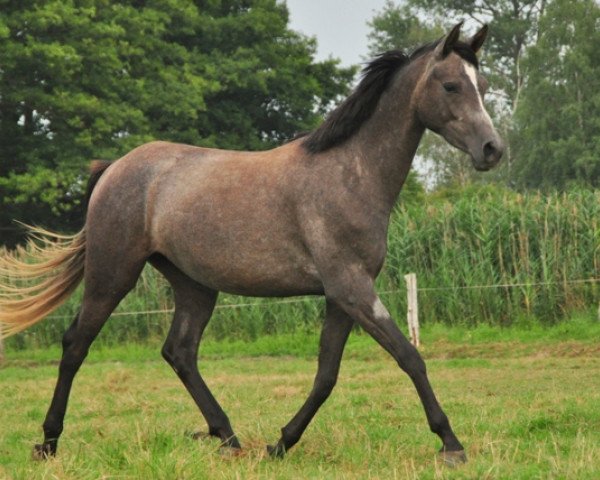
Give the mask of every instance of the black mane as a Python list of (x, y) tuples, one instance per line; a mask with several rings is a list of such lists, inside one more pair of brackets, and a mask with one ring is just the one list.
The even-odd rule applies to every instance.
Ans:
[[(331, 112), (323, 123), (315, 130), (307, 135), (303, 143), (304, 147), (312, 154), (322, 152), (342, 143), (356, 133), (362, 125), (371, 117), (375, 110), (382, 94), (387, 89), (396, 73), (413, 60), (435, 49), (442, 39), (436, 41), (417, 48), (410, 56), (399, 50), (392, 50), (376, 56), (374, 60), (368, 63), (361, 73), (361, 79), (355, 90), (336, 108)], [(457, 42), (453, 49), (459, 56), (479, 69), (478, 59), (469, 45), (463, 42)]]

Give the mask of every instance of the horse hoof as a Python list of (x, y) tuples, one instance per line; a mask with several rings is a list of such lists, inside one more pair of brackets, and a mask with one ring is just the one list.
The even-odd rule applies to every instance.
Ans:
[(56, 448), (51, 445), (47, 443), (41, 444), (35, 444), (32, 453), (32, 459), (35, 461), (42, 461), (46, 460), (51, 457), (55, 456), (56, 452)]
[(277, 458), (281, 459), (284, 458), (286, 451), (284, 446), (278, 443), (278, 444), (274, 446), (272, 445), (267, 445), (267, 451), (270, 457), (273, 458)]
[(457, 451), (441, 451), (439, 454), (445, 465), (451, 468), (459, 467), (458, 466), (467, 462), (466, 454), (464, 450)]

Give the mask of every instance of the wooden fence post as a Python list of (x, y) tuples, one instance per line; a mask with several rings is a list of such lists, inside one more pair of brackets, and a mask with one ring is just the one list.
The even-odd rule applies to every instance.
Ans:
[(411, 273), (404, 276), (407, 286), (407, 319), (411, 343), (416, 347), (420, 347), (420, 338), (418, 314), (417, 280), (416, 278), (416, 274)]

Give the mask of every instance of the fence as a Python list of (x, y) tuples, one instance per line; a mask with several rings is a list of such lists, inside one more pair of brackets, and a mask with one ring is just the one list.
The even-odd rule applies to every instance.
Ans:
[[(550, 325), (577, 312), (595, 310), (600, 296), (600, 286), (589, 281), (600, 273), (600, 191), (576, 191), (566, 194), (519, 194), (494, 188), (477, 188), (447, 198), (431, 196), (422, 204), (402, 204), (393, 212), (388, 235), (388, 254), (376, 287), (393, 318), (405, 317), (408, 306), (403, 277), (407, 271), (418, 274), (418, 313), (421, 323), (442, 322), (451, 325), (475, 326), (482, 323), (504, 326), (534, 322)], [(324, 310), (324, 302), (305, 299), (288, 299), (283, 301), (253, 300), (223, 295), (206, 333), (207, 338), (253, 339), (266, 334), (290, 333), (300, 329), (318, 329)], [(108, 322), (101, 335), (100, 342), (134, 341), (164, 335), (169, 327), (173, 303), (170, 288), (158, 273), (149, 268), (144, 271), (135, 290), (124, 299), (114, 316), (128, 320)], [(23, 348), (57, 343), (79, 307), (82, 295), (80, 290), (55, 313), (50, 322), (42, 322), (6, 343), (6, 348)]]
[[(566, 283), (574, 285), (581, 284), (600, 284), (600, 278), (565, 280), (561, 282), (518, 282), (510, 284), (472, 285), (441, 286), (437, 287), (418, 287), (415, 273), (404, 276), (407, 288), (380, 289), (379, 293), (390, 307), (395, 317), (400, 318), (406, 310), (409, 334), (414, 345), (419, 346), (419, 312), (418, 293), (439, 292), (449, 290), (457, 291), (540, 287)], [(257, 332), (255, 337), (267, 333), (278, 333), (276, 321), (282, 318), (282, 314), (289, 315), (290, 311), (284, 307), (288, 305), (299, 305), (299, 313), (294, 320), (302, 328), (301, 317), (316, 319), (321, 318), (323, 313), (323, 302), (318, 302), (303, 297), (273, 300), (263, 300), (246, 302), (222, 303), (215, 308), (217, 315), (227, 312), (217, 323), (231, 322), (221, 329), (226, 332), (235, 332), (237, 327), (249, 321), (249, 317), (260, 317), (262, 322), (268, 314), (274, 331), (266, 329)], [(120, 339), (139, 340), (161, 334), (168, 328), (173, 308), (158, 308), (154, 309), (136, 309), (114, 312), (112, 317), (135, 317), (148, 319), (144, 330), (146, 333), (132, 335), (118, 336), (116, 342)], [(45, 322), (32, 328), (33, 334), (28, 331), (23, 335), (34, 335), (37, 327), (47, 332), (51, 329), (52, 333), (33, 342), (21, 341), (20, 345), (23, 349), (31, 344), (41, 346), (58, 341), (65, 327), (65, 321), (70, 321), (75, 314), (71, 313), (67, 315), (52, 315), (47, 318), (59, 323)], [(3, 344), (0, 338), (0, 361), (3, 355)], [(227, 338), (227, 334), (221, 335), (212, 335), (218, 338)], [(150, 321), (147, 317), (158, 317), (158, 321)], [(308, 328), (316, 328), (317, 319)], [(597, 302), (598, 297), (593, 296)], [(233, 309), (237, 312), (232, 314)]]
[[(529, 282), (523, 283), (463, 286), (433, 287), (425, 287), (417, 288), (416, 279), (416, 274), (412, 273), (405, 275), (407, 286), (408, 295), (411, 295), (410, 291), (418, 292), (421, 291), (434, 291), (457, 290), (480, 289), (506, 288), (525, 287), (566, 284), (600, 283), (600, 278), (579, 279), (573, 280), (566, 280), (562, 282)], [(258, 303), (253, 302), (216, 305), (215, 310), (262, 306), (267, 307), (273, 305), (295, 304), (306, 302), (306, 298), (292, 298), (269, 301)], [(168, 308), (164, 309), (114, 312), (111, 316), (127, 316), (140, 315), (169, 314), (174, 313), (174, 308)], [(401, 289), (379, 291), (379, 294), (386, 295), (390, 294), (403, 293)], [(50, 315), (47, 319), (68, 319), (73, 317), (73, 315)], [(409, 282), (409, 277), (414, 277), (414, 286), (408, 286)]]

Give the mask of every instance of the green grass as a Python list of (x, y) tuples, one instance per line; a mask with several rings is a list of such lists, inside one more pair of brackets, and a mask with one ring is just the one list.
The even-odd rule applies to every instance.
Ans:
[[(534, 321), (510, 327), (496, 325), (480, 324), (474, 327), (462, 326), (449, 326), (438, 323), (423, 326), (421, 334), (423, 345), (420, 352), (427, 358), (449, 357), (475, 354), (479, 357), (528, 355), (536, 351), (553, 348), (558, 343), (564, 346), (576, 341), (580, 345), (593, 345), (600, 340), (600, 323), (594, 311), (580, 313), (563, 322), (548, 326)], [(312, 358), (317, 355), (319, 331), (317, 327), (296, 332), (261, 336), (253, 340), (234, 339), (216, 340), (210, 337), (201, 341), (200, 354), (205, 358), (273, 356), (289, 355)], [(93, 353), (86, 361), (103, 361), (117, 358), (123, 362), (136, 362), (142, 359), (153, 360), (159, 353), (164, 337), (156, 335), (144, 342), (112, 343), (104, 330), (94, 344)], [(11, 361), (55, 362), (61, 355), (61, 345), (57, 342), (49, 347), (31, 349), (9, 348)], [(352, 357), (369, 356), (373, 341), (369, 336), (358, 330), (350, 338), (348, 344)]]
[(137, 344), (94, 347), (75, 382), (58, 457), (42, 464), (30, 461), (31, 446), (42, 438), (40, 429), (56, 377), (57, 348), (28, 351), (8, 350), (5, 364), (0, 369), (0, 479), (104, 479), (357, 478), (469, 478), (527, 479), (538, 478), (600, 478), (600, 322), (582, 318), (552, 327), (510, 328), (480, 326), (474, 329), (433, 326), (424, 330), (422, 351), (427, 360), (430, 379), (468, 453), (469, 463), (451, 471), (436, 461), (437, 438), (429, 432), (413, 386), (392, 360), (364, 334), (351, 334), (336, 389), (294, 449), (280, 462), (265, 457), (265, 444), (276, 440), (280, 429), (297, 410), (310, 389), (314, 374), (317, 336), (310, 332), (259, 338), (256, 342), (208, 340), (201, 348), (201, 372), (228, 414), (245, 450), (240, 457), (221, 456), (218, 441), (191, 441), (184, 432), (205, 429), (197, 409), (167, 364), (160, 359), (158, 341), (148, 346)]

